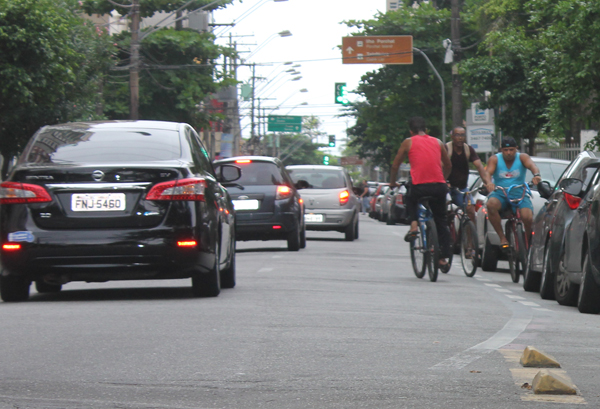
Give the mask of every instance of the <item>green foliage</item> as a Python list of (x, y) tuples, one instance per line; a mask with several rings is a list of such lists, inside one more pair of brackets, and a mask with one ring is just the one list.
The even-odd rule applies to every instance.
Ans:
[(78, 4), (69, 0), (0, 0), (0, 152), (7, 157), (18, 153), (35, 131), (42, 125), (77, 120), (88, 120), (96, 117), (95, 111), (98, 101), (98, 87), (111, 62), (112, 49), (105, 31), (96, 28), (76, 14)]
[[(193, 11), (214, 2), (214, 0), (197, 0), (193, 1), (185, 0), (139, 0), (141, 17), (149, 17), (160, 11), (169, 12), (176, 11), (185, 5), (184, 10)], [(101, 0), (82, 0), (82, 7), (87, 14), (107, 14), (114, 10), (123, 15), (127, 15), (131, 9), (132, 0), (119, 0), (115, 1)], [(207, 7), (206, 10), (212, 10), (223, 7), (234, 1), (232, 0), (222, 0), (218, 3)]]

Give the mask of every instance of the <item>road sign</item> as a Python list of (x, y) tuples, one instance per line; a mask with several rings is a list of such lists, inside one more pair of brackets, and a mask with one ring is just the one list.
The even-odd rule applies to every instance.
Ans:
[(340, 157), (340, 165), (344, 166), (345, 165), (363, 165), (363, 160), (361, 159), (357, 156), (347, 156), (345, 157)]
[(292, 116), (272, 115), (268, 115), (268, 131), (275, 132), (301, 132), (302, 128), (302, 116)]
[(413, 64), (413, 36), (352, 36), (342, 38), (342, 44), (343, 64)]

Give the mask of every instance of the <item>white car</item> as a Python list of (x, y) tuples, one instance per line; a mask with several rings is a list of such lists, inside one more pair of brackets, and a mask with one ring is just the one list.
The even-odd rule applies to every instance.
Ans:
[[(495, 271), (497, 267), (497, 263), (499, 259), (505, 259), (505, 255), (500, 249), (500, 238), (489, 222), (486, 208), (487, 196), (476, 194), (473, 199), (476, 209), (476, 217), (480, 257), (480, 265), (483, 271)], [(570, 163), (570, 161), (565, 160), (541, 157), (532, 157), (532, 159), (539, 169), (543, 180), (549, 182), (552, 187), (556, 182)], [(537, 191), (534, 186), (530, 186), (532, 194), (533, 213), (535, 218), (536, 213), (546, 204), (546, 199), (542, 198)], [(531, 172), (527, 170), (525, 181), (530, 182), (533, 177)], [(482, 181), (480, 177), (472, 187), (482, 186)]]

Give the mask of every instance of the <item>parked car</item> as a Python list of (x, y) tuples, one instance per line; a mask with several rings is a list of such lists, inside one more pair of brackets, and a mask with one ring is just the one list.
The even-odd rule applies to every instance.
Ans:
[[(497, 261), (500, 259), (505, 259), (505, 254), (500, 249), (500, 240), (496, 232), (489, 222), (485, 205), (487, 201), (487, 197), (482, 195), (475, 195), (474, 199), (476, 208), (476, 221), (480, 250), (481, 269), (485, 271), (495, 271), (497, 267)], [(553, 186), (570, 163), (569, 161), (542, 157), (532, 157), (540, 171), (542, 178)], [(546, 201), (537, 191), (535, 186), (531, 185), (533, 210), (534, 217), (544, 205)], [(533, 176), (529, 170), (527, 170), (525, 181), (530, 182)], [(482, 186), (482, 180), (478, 181)]]
[[(569, 298), (568, 291), (569, 286), (562, 273), (561, 260), (564, 256), (565, 234), (577, 210), (582, 197), (586, 195), (591, 186), (591, 181), (600, 166), (600, 153), (588, 152), (581, 152), (571, 163), (559, 179), (555, 186), (545, 181), (538, 188), (540, 195), (546, 200), (541, 209), (534, 218), (532, 238), (528, 256), (528, 263), (524, 276), (524, 290), (538, 292), (543, 299), (554, 299), (556, 295), (561, 301)], [(569, 189), (572, 180), (579, 180), (583, 182), (581, 187), (574, 196)]]
[(382, 208), (385, 197), (386, 192), (390, 190), (389, 184), (385, 183), (387, 184), (381, 186), (381, 187), (378, 191), (378, 193), (375, 198), (374, 207), (375, 216), (374, 218), (380, 221), (384, 221), (383, 219)]
[(306, 209), (305, 218), (306, 229), (321, 231), (336, 231), (344, 233), (346, 241), (353, 241), (359, 237), (359, 224), (360, 202), (353, 189), (352, 181), (344, 167), (319, 165), (291, 165), (286, 168), (294, 182), (304, 187), (300, 192)]
[(380, 195), (382, 190), (385, 186), (389, 186), (389, 183), (386, 183), (378, 182), (377, 188), (373, 194), (371, 195), (369, 217), (376, 219), (377, 219), (378, 215), (378, 210), (377, 212), (376, 205), (377, 199)]
[(570, 224), (565, 234), (564, 248), (555, 277), (555, 290), (556, 300), (562, 305), (577, 305), (579, 312), (597, 314), (600, 310), (600, 253), (598, 249), (600, 245), (600, 171), (595, 170), (589, 187), (586, 188), (584, 181), (576, 179), (566, 179), (561, 182), (560, 188), (564, 189), (565, 193), (577, 198), (582, 198)]
[(234, 165), (241, 170), (241, 177), (234, 182), (224, 184), (232, 198), (237, 220), (236, 229), (236, 240), (242, 241), (263, 240), (286, 240), (289, 251), (297, 251), (306, 246), (304, 214), (304, 206), (297, 188), (282, 163), (278, 158), (262, 156), (240, 156), (214, 161), (215, 170), (218, 174), (228, 166)]
[(217, 177), (197, 133), (188, 124), (154, 121), (107, 121), (62, 124), (43, 127), (32, 137), (5, 182), (0, 184), (0, 224), (1, 254), (0, 295), (4, 301), (23, 301), (29, 297), (31, 281), (36, 283), (37, 292), (57, 292), (70, 281), (101, 282), (112, 280), (127, 280), (191, 278), (193, 294), (197, 296), (217, 296), (222, 288), (232, 288), (235, 284), (235, 217), (230, 196), (218, 182), (232, 182), (241, 175), (237, 169), (228, 169), (227, 178)]
[(400, 185), (388, 190), (386, 196), (384, 203), (387, 208), (385, 220), (387, 225), (393, 225), (397, 223), (401, 223), (406, 224), (408, 215), (405, 204), (405, 196), (407, 192), (404, 181), (399, 181)]

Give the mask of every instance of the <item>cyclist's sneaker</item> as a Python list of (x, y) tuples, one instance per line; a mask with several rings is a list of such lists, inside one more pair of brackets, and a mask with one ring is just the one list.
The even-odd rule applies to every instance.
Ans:
[(439, 266), (439, 270), (443, 273), (448, 273), (450, 271), (451, 265), (451, 264), (447, 262), (446, 264), (440, 264)]
[(418, 231), (408, 231), (404, 237), (404, 241), (409, 242), (410, 242), (414, 241), (417, 237)]

